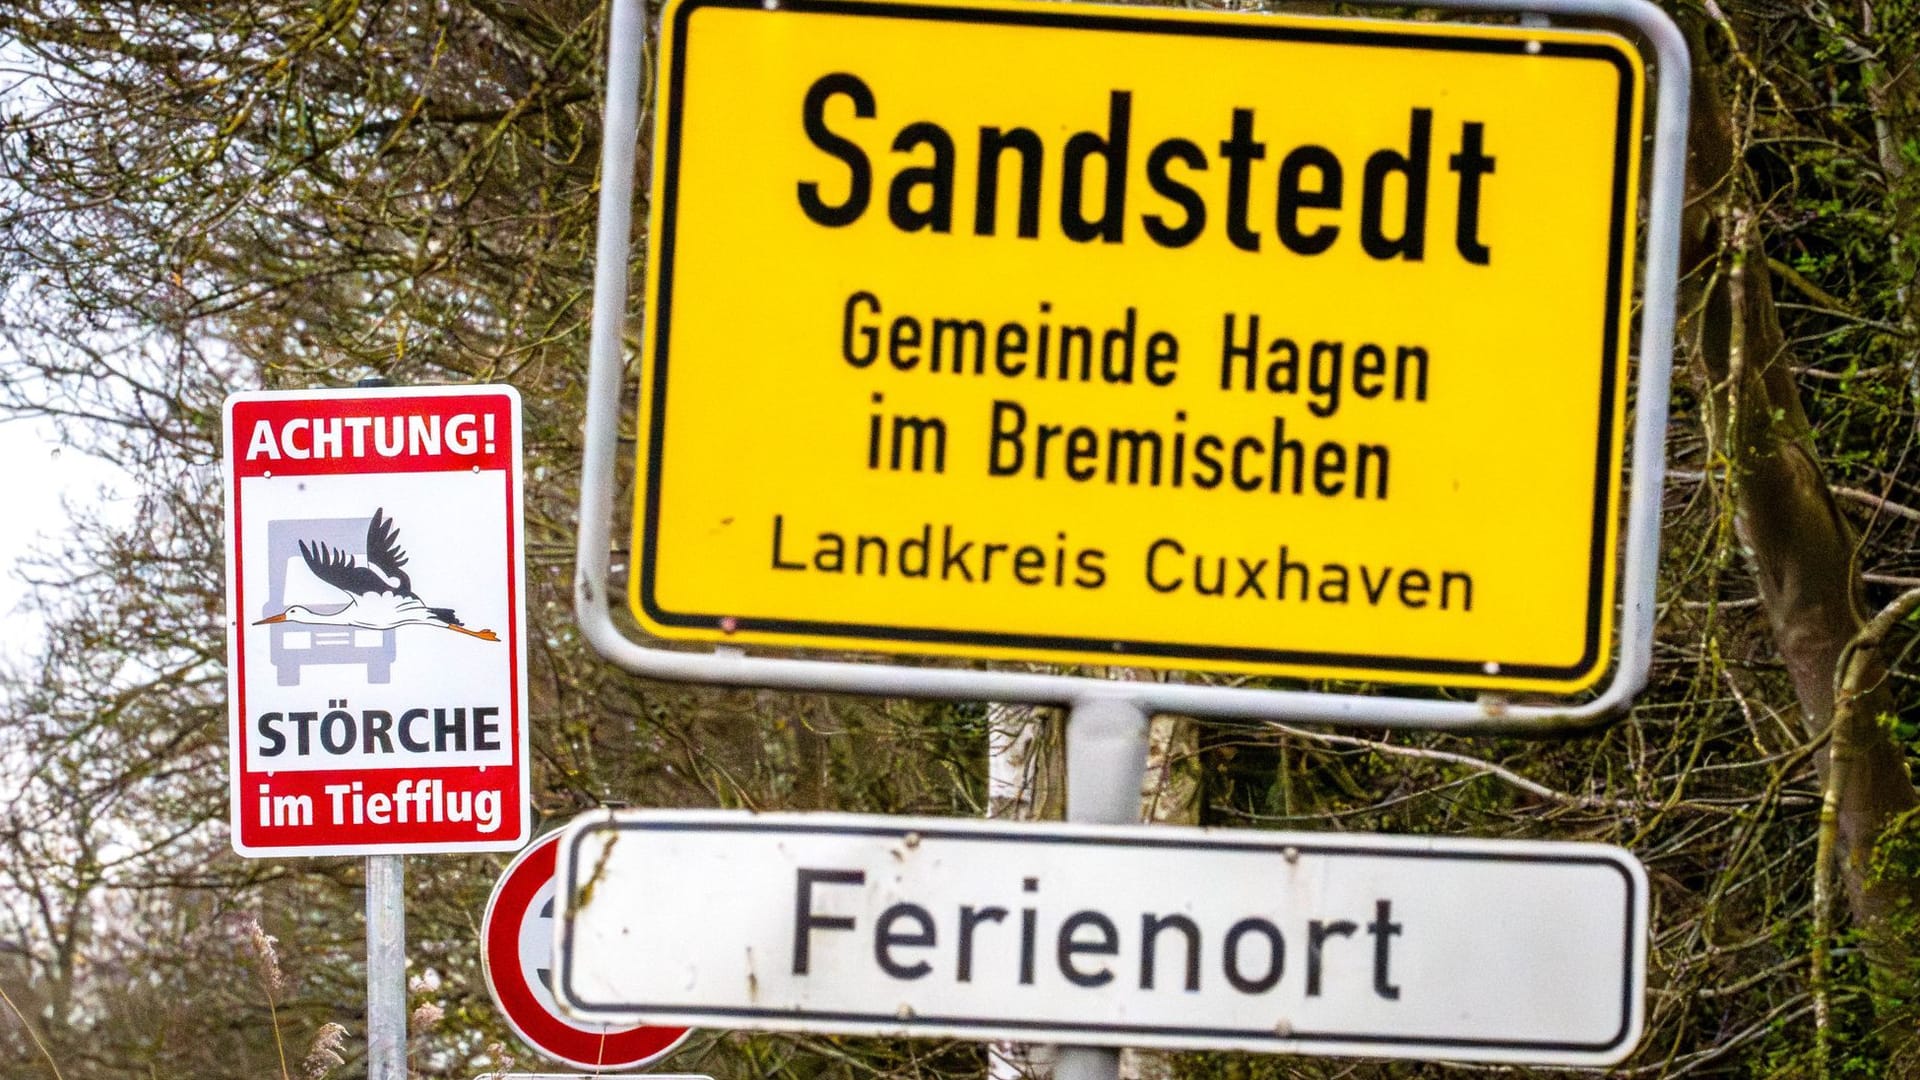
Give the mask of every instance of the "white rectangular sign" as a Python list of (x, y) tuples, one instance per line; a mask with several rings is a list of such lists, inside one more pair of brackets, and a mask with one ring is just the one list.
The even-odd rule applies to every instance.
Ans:
[(238, 392), (225, 402), (225, 451), (232, 843), (244, 857), (515, 850), (529, 836), (520, 400), (512, 387), (499, 385)]
[(1624, 1059), (1641, 1037), (1648, 909), (1644, 870), (1626, 850), (1597, 844), (985, 822), (951, 819), (681, 811), (627, 811), (576, 818), (560, 848), (557, 994), (581, 1018), (737, 1028), (1575, 1065), (1605, 1065)]

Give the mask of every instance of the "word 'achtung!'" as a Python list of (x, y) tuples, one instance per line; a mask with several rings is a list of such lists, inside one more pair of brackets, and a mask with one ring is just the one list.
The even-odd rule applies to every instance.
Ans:
[[(1358, 243), (1373, 260), (1425, 259), (1429, 180), (1432, 169), (1432, 109), (1410, 110), (1406, 148), (1381, 147), (1360, 163), (1358, 185), (1350, 184), (1349, 165), (1328, 147), (1306, 143), (1271, 155), (1272, 171), (1257, 181), (1274, 189), (1272, 229), (1278, 243), (1293, 254), (1313, 256), (1330, 250), (1347, 230), (1340, 212), (1352, 204), (1358, 186)], [(1054, 149), (1031, 127), (979, 127), (972, 232), (980, 237), (1000, 235), (1003, 166), (1018, 170), (1015, 233), (1029, 239), (1039, 236), (1043, 181), (1050, 170), (1057, 173), (1059, 234), (1075, 242), (1123, 243), (1127, 236), (1129, 185), (1135, 176), (1131, 91), (1112, 90), (1106, 132), (1080, 131)], [(1141, 229), (1158, 246), (1177, 249), (1193, 243), (1214, 224), (1238, 250), (1260, 252), (1264, 227), (1253, 220), (1257, 164), (1271, 159), (1252, 108), (1234, 108), (1214, 157), (1199, 142), (1180, 136), (1164, 138), (1146, 151), (1142, 178), (1163, 203), (1138, 216)], [(829, 126), (829, 110), (855, 121), (876, 120), (880, 107), (872, 87), (853, 73), (832, 73), (815, 80), (804, 97), (801, 122), (809, 142), (846, 168), (846, 180), (801, 179), (797, 186), (799, 204), (810, 221), (837, 228), (861, 220), (874, 194), (874, 162), (852, 136), (871, 127), (842, 119)], [(887, 219), (901, 232), (952, 232), (958, 148), (954, 134), (928, 119), (903, 124), (890, 142), (894, 155), (932, 156), (931, 163), (902, 164), (887, 189)], [(1485, 153), (1483, 123), (1461, 122), (1456, 151), (1445, 159), (1458, 187), (1454, 248), (1468, 264), (1488, 265), (1492, 252), (1478, 235), (1483, 178), (1495, 172), (1496, 159)], [(1217, 159), (1228, 175), (1224, 215), (1208, 205), (1192, 175), (1210, 170)], [(1088, 164), (1099, 158), (1102, 177), (1095, 215), (1086, 212)], [(1390, 179), (1399, 192), (1398, 199), (1388, 197)], [(836, 202), (824, 188), (846, 192)]]
[(279, 423), (264, 419), (255, 422), (245, 454), (246, 460), (320, 460), (379, 456), (383, 457), (493, 454), (496, 450), (494, 413), (463, 413), (446, 417), (431, 413), (410, 415), (329, 417), (319, 418), (296, 417)]

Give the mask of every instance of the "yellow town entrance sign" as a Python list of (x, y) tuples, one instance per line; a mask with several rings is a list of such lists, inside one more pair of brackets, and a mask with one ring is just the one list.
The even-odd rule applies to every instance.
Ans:
[(1598, 681), (1611, 650), (1641, 83), (1639, 57), (1612, 33), (1049, 4), (682, 1), (666, 9), (656, 115), (632, 605), (656, 637), (1570, 692)]

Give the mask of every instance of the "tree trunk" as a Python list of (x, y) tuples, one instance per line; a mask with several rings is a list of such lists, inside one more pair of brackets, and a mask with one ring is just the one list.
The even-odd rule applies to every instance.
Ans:
[[(1142, 818), (1149, 823), (1199, 825), (1203, 792), (1199, 753), (1198, 722), (1188, 717), (1157, 715), (1151, 720), (1147, 767), (1141, 790)], [(1119, 1080), (1176, 1080), (1172, 1057), (1167, 1053), (1129, 1049), (1122, 1051)]]
[[(1863, 90), (1873, 118), (1877, 156), (1887, 188), (1892, 263), (1898, 276), (1903, 325), (1910, 332), (1920, 328), (1920, 253), (1920, 24), (1910, 3), (1861, 0)], [(1908, 365), (1908, 388), (1911, 402), (1920, 407), (1920, 359)]]
[[(1904, 944), (1904, 914), (1916, 898), (1915, 881), (1883, 879), (1873, 871), (1875, 846), (1889, 825), (1920, 803), (1906, 769), (1902, 749), (1877, 722), (1896, 708), (1885, 662), (1876, 645), (1856, 657), (1850, 646), (1866, 625), (1864, 584), (1855, 560), (1857, 536), (1840, 512), (1817, 457), (1780, 323), (1729, 107), (1726, 77), (1704, 60), (1696, 72), (1683, 261), (1690, 273), (1681, 308), (1692, 315), (1692, 340), (1705, 381), (1713, 471), (1723, 469), (1739, 538), (1748, 551), (1769, 626), (1794, 688), (1806, 733), (1832, 743), (1815, 757), (1831, 808), (1833, 857), (1880, 986), (1904, 977), (1911, 950)], [(1835, 692), (1844, 663), (1862, 664), (1838, 715)]]
[[(992, 704), (988, 705), (988, 817), (1018, 820), (1059, 819), (1064, 813), (1065, 758), (1062, 720), (1055, 711), (1022, 705)], [(1052, 1075), (1053, 1046), (1013, 1042), (994, 1042), (987, 1046), (987, 1080), (1044, 1080)]]

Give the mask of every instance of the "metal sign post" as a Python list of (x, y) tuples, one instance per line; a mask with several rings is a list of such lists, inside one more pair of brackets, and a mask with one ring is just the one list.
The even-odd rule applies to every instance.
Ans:
[[(405, 963), (405, 864), (403, 855), (368, 855), (365, 863), (367, 967), (367, 1035), (369, 1080), (406, 1080), (407, 998)], [(362, 388), (391, 386), (391, 381), (375, 375), (355, 384)]]
[(366, 858), (367, 1012), (368, 1080), (405, 1080), (407, 1076), (407, 984), (406, 980), (404, 888), (404, 855), (370, 855)]
[[(1141, 784), (1145, 777), (1150, 716), (1132, 702), (1111, 699), (1101, 699), (1074, 705), (1067, 720), (1067, 820), (1096, 824), (1125, 824), (1138, 820)], [(1109, 1047), (1064, 1046), (1059, 1049), (1054, 1068), (1054, 1080), (1117, 1080), (1120, 1050)]]

